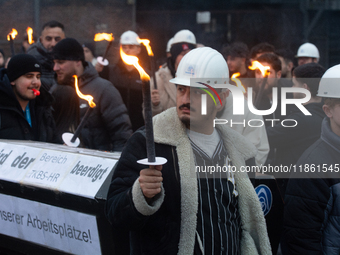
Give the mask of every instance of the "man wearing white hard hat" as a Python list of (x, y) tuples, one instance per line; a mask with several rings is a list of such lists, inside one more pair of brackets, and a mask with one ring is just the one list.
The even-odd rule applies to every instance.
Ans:
[(171, 46), (173, 42), (173, 37), (170, 39), (169, 40), (167, 44), (166, 50), (166, 54), (167, 58), (171, 57), (171, 53), (170, 52)]
[[(217, 80), (222, 84), (227, 84), (229, 80), (228, 66), (222, 55), (208, 46), (192, 50), (184, 56), (178, 67), (175, 78), (170, 81), (176, 85), (176, 108), (171, 108), (153, 118), (155, 147), (156, 155), (167, 159), (168, 163), (148, 168), (136, 164), (136, 160), (146, 157), (145, 130), (141, 129), (133, 134), (128, 143), (117, 164), (108, 194), (106, 208), (107, 216), (115, 229), (130, 230), (131, 254), (224, 254), (239, 254), (243, 255), (256, 254), (272, 254), (262, 210), (257, 196), (247, 174), (236, 170), (250, 163), (254, 163), (255, 147), (239, 134), (224, 125), (213, 126), (215, 115), (222, 107), (219, 101), (225, 96), (221, 89), (214, 85)], [(212, 166), (236, 169), (234, 173), (228, 170), (217, 173), (202, 170), (204, 166)], [(193, 83), (191, 78), (199, 78), (205, 85)], [(201, 114), (206, 104), (206, 114)], [(208, 94), (214, 93), (214, 100)], [(202, 102), (205, 95), (207, 100)]]
[(318, 49), (314, 44), (310, 43), (303, 43), (299, 48), (296, 56), (298, 59), (298, 64), (299, 66), (304, 64), (311, 63), (318, 63), (320, 57)]
[(153, 79), (150, 81), (152, 97), (151, 96), (152, 104), (152, 108), (153, 116), (163, 111), (176, 105), (176, 88), (173, 84), (168, 81), (174, 77), (177, 68), (179, 63), (185, 54), (196, 47), (196, 39), (194, 34), (190, 31), (185, 29), (177, 32), (173, 38), (172, 42), (169, 41), (170, 45), (170, 57), (167, 58), (167, 64), (162, 66), (156, 73), (157, 89), (155, 89)]
[[(142, 113), (142, 105), (143, 101), (142, 94), (142, 84), (139, 73), (133, 65), (126, 65), (120, 57), (117, 63), (113, 68), (111, 73), (110, 71), (110, 80), (120, 93), (122, 97), (124, 103), (127, 107), (132, 126), (132, 130), (135, 131), (139, 128), (144, 125), (144, 121)], [(138, 57), (141, 51), (141, 46), (139, 42), (139, 36), (135, 32), (131, 31), (126, 31), (121, 35), (120, 40), (120, 46), (125, 54), (134, 56)]]
[(339, 237), (340, 233), (339, 213), (340, 207), (340, 180), (339, 176), (340, 166), (340, 65), (336, 65), (325, 72), (321, 79), (317, 96), (324, 98), (323, 110), (327, 116), (322, 123), (320, 139), (307, 149), (297, 162), (297, 166), (303, 166), (303, 171), (299, 175), (295, 174), (290, 179), (286, 190), (284, 220), (284, 233), (281, 246), (284, 254), (334, 254), (340, 251)]

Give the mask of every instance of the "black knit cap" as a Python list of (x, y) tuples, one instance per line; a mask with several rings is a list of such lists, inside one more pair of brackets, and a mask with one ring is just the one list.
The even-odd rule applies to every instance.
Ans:
[(84, 61), (84, 53), (83, 48), (80, 43), (76, 40), (72, 38), (65, 38), (57, 43), (53, 49), (53, 55), (54, 59), (61, 60), (65, 60)]
[(34, 56), (26, 54), (17, 54), (11, 58), (8, 64), (7, 71), (7, 75), (10, 81), (11, 82), (23, 75), (30, 72), (40, 72), (41, 74), (41, 66), (40, 64)]

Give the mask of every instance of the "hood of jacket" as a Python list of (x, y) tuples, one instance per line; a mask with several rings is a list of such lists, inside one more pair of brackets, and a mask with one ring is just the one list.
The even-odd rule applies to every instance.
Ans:
[(82, 87), (89, 83), (98, 77), (99, 77), (99, 75), (94, 66), (88, 62), (86, 62), (87, 65), (85, 66), (83, 74), (82, 73), (79, 77), (79, 82), (80, 80), (79, 86)]
[(325, 142), (335, 150), (339, 153), (340, 153), (340, 137), (334, 133), (331, 129), (330, 124), (330, 119), (327, 117), (323, 119), (321, 131), (321, 139)]

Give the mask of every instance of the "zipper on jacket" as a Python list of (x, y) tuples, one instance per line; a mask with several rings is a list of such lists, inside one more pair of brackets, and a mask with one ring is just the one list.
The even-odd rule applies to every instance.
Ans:
[(175, 158), (176, 160), (174, 152), (174, 148), (172, 145), (172, 149), (173, 163), (175, 172), (175, 176), (178, 183), (180, 184), (179, 178), (178, 177), (178, 173), (176, 165), (176, 161)]

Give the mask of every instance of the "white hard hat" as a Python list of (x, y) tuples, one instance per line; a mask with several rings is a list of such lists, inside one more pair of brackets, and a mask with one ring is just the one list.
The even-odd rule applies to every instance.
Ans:
[(190, 31), (186, 29), (185, 30), (181, 30), (175, 34), (174, 38), (173, 36), (173, 40), (172, 44), (183, 42), (189, 43), (192, 44), (196, 44), (196, 39), (194, 34)]
[(135, 32), (129, 30), (123, 33), (120, 38), (120, 44), (123, 45), (140, 45), (139, 41), (138, 43), (139, 37)]
[(223, 56), (217, 51), (209, 47), (201, 47), (192, 50), (185, 55), (180, 62), (176, 73), (176, 77), (170, 80), (171, 83), (188, 86), (190, 86), (190, 78), (207, 78), (206, 83), (214, 84), (214, 79), (224, 80), (223, 84), (224, 83), (229, 83), (229, 72), (227, 64)]
[(332, 67), (327, 70), (322, 77), (319, 84), (319, 87), (317, 96), (321, 97), (334, 98), (340, 98), (340, 64), (337, 65)]
[(310, 43), (305, 43), (301, 45), (298, 50), (296, 58), (297, 57), (308, 57), (315, 58), (319, 59), (320, 57), (319, 52), (317, 48), (314, 44)]
[(166, 49), (166, 53), (170, 52), (171, 45), (172, 45), (174, 37), (173, 39), (173, 37), (168, 41)]

